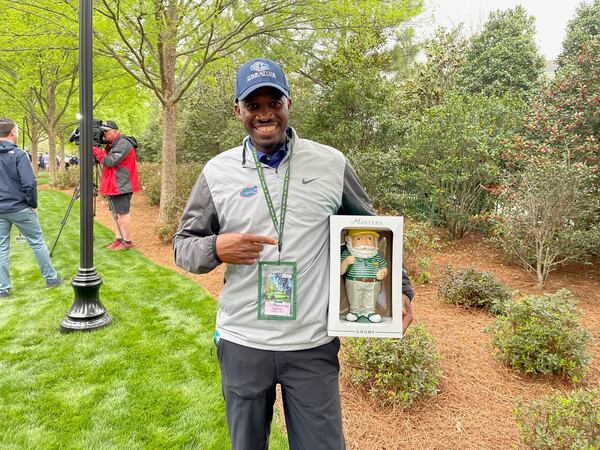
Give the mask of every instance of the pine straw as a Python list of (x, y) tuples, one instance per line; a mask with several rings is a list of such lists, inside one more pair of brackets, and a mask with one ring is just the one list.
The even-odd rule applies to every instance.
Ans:
[[(516, 397), (529, 400), (543, 396), (553, 391), (571, 389), (570, 385), (553, 378), (523, 376), (503, 365), (494, 358), (489, 335), (482, 333), (481, 329), (493, 320), (488, 314), (441, 303), (435, 299), (436, 283), (445, 265), (451, 265), (455, 268), (472, 266), (493, 273), (512, 288), (528, 294), (540, 294), (533, 278), (518, 267), (503, 263), (497, 253), (480, 238), (473, 236), (447, 246), (435, 256), (431, 266), (434, 270), (434, 283), (429, 286), (416, 286), (417, 297), (414, 302), (415, 323), (421, 324), (432, 334), (441, 357), (442, 375), (437, 396), (420, 401), (407, 411), (390, 408), (384, 409), (360, 387), (352, 385), (346, 376), (347, 368), (342, 364), (341, 390), (344, 426), (347, 448), (364, 450), (431, 449), (501, 449), (520, 448), (517, 427), (511, 413)], [(222, 285), (223, 269), (201, 276), (185, 273), (174, 266), (171, 247), (160, 243), (154, 232), (158, 208), (149, 207), (143, 194), (135, 194), (132, 205), (133, 239), (137, 247), (147, 256), (158, 263), (178, 270), (203, 285), (207, 291), (216, 296)], [(584, 312), (584, 324), (596, 337), (600, 336), (600, 260), (594, 265), (572, 265), (550, 275), (549, 283), (544, 292), (553, 292), (563, 287), (569, 288), (580, 302), (579, 306)], [(600, 346), (594, 341), (594, 360), (582, 385), (600, 389)], [(111, 219), (103, 202), (99, 200), (97, 220), (109, 227)], [(278, 407), (281, 415), (281, 404), (279, 400)]]
[[(494, 319), (486, 313), (444, 304), (435, 299), (437, 285), (417, 286), (418, 297), (413, 304), (416, 322), (421, 324), (432, 334), (441, 357), (442, 375), (437, 396), (423, 400), (406, 411), (382, 408), (359, 387), (353, 386), (346, 375), (348, 367), (342, 369), (342, 403), (348, 449), (497, 449), (520, 448), (518, 431), (511, 412), (517, 397), (529, 400), (546, 395), (555, 390), (566, 390), (571, 388), (570, 384), (551, 377), (530, 377), (518, 374), (494, 358), (490, 335), (481, 332), (482, 328)], [(445, 249), (435, 257), (432, 266), (436, 268), (435, 280), (439, 279), (443, 267), (448, 264), (457, 267), (473, 266), (493, 273), (511, 287), (525, 293), (539, 294), (533, 279), (519, 268), (503, 264), (494, 250), (483, 243), (480, 238), (470, 237)], [(552, 275), (545, 292), (553, 292), (562, 287), (569, 288), (580, 301), (579, 306), (584, 312), (584, 325), (596, 336), (600, 336), (600, 266), (574, 265)], [(600, 351), (598, 343), (594, 341), (594, 359), (583, 384), (589, 387), (600, 388)]]

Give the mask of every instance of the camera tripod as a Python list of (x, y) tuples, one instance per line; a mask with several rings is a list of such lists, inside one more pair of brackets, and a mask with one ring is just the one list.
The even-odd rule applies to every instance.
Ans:
[[(61, 221), (61, 225), (51, 250), (50, 253), (50, 258), (52, 256), (63, 230), (76, 199), (80, 197), (80, 185), (81, 181), (79, 181), (76, 186), (72, 195), (70, 201), (63, 218)], [(123, 236), (119, 223), (119, 215), (115, 212), (114, 204), (110, 196), (105, 196), (109, 203), (109, 209), (111, 212), (119, 234)], [(93, 215), (96, 216), (96, 199), (98, 194), (98, 190), (97, 186), (98, 182), (98, 170), (96, 165), (94, 166), (95, 172), (95, 180), (93, 187), (93, 196), (94, 200), (93, 207)]]

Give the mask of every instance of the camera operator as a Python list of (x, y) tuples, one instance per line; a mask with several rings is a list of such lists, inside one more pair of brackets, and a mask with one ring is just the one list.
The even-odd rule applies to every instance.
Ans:
[(135, 151), (133, 144), (128, 138), (119, 132), (117, 124), (113, 121), (102, 121), (100, 127), (103, 132), (104, 138), (107, 143), (104, 150), (98, 147), (93, 147), (93, 152), (96, 159), (102, 166), (102, 178), (99, 188), (99, 193), (107, 197), (109, 201), (109, 206), (113, 212), (113, 220), (115, 224), (115, 240), (107, 247), (112, 250), (127, 250), (133, 247), (130, 231), (131, 227), (130, 207), (132, 192), (139, 192), (139, 185)]

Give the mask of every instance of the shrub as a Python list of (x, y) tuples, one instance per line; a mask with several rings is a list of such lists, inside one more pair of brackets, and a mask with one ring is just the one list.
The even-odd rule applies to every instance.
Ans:
[(444, 277), (437, 292), (437, 298), (447, 303), (461, 305), (469, 307), (477, 307), (486, 309), (496, 315), (504, 312), (507, 304), (511, 297), (510, 291), (506, 285), (500, 281), (492, 274), (487, 272), (483, 272), (471, 267), (463, 269), (453, 270), (449, 267), (446, 269)]
[(52, 188), (63, 190), (68, 188), (72, 188), (76, 187), (79, 182), (80, 175), (80, 171), (79, 166), (68, 167), (65, 171), (56, 171), (56, 180), (50, 184)]
[(419, 397), (430, 397), (437, 393), (438, 380), (440, 372), (439, 359), (432, 337), (420, 326), (411, 326), (402, 339), (350, 338), (344, 341), (344, 357), (350, 372), (349, 379), (364, 386), (372, 397), (378, 399), (382, 406), (390, 405), (408, 409)]
[(591, 182), (592, 170), (584, 165), (555, 161), (545, 158), (538, 158), (531, 161), (524, 172), (510, 179), (505, 190), (500, 197), (498, 218), (494, 230), (493, 238), (508, 257), (521, 263), (523, 267), (536, 274), (539, 288), (544, 285), (550, 272), (560, 265), (570, 261), (587, 261), (597, 251), (600, 238), (600, 226), (594, 221), (600, 210), (597, 187)]
[(419, 211), (437, 225), (443, 226), (449, 233), (451, 239), (458, 239), (475, 227), (470, 217), (486, 212), (493, 206), (488, 191), (490, 187), (498, 183), (500, 176), (500, 155), (505, 146), (504, 141), (520, 128), (522, 102), (516, 99), (479, 96), (468, 96), (448, 95), (443, 103), (428, 110), (421, 119), (410, 131), (405, 145), (400, 148), (396, 156), (402, 168), (397, 173), (395, 182), (404, 191), (414, 195), (409, 198), (414, 205), (408, 209)]
[(577, 390), (569, 394), (564, 395), (559, 393), (542, 399), (526, 403), (519, 400), (513, 412), (519, 429), (522, 442), (530, 448), (542, 450), (592, 449), (600, 448), (600, 404), (595, 399), (597, 395), (596, 391)]
[(426, 222), (409, 221), (405, 220), (403, 234), (403, 264), (412, 279), (418, 283), (422, 284), (426, 284), (430, 282), (432, 277), (428, 270), (431, 256), (433, 252), (441, 248), (440, 239)]
[(165, 244), (170, 243), (174, 234), (177, 230), (179, 224), (179, 220), (182, 214), (184, 205), (170, 205), (165, 208), (165, 212), (167, 216), (167, 220), (165, 222), (158, 224), (155, 230), (158, 237), (161, 242)]
[(388, 210), (400, 210), (406, 213), (407, 195), (402, 188), (398, 181), (397, 173), (403, 168), (399, 163), (398, 152), (394, 149), (380, 149), (372, 147), (364, 149), (350, 149), (347, 153), (348, 158), (356, 172), (362, 184), (376, 208), (382, 208)]
[[(167, 220), (157, 226), (156, 232), (161, 242), (166, 243), (170, 242), (173, 235), (177, 229), (179, 221), (187, 200), (202, 168), (200, 164), (194, 163), (189, 164), (177, 164), (177, 192), (174, 204), (165, 206), (165, 212), (167, 216)], [(161, 186), (160, 167), (160, 163), (139, 163), (138, 168), (140, 183), (143, 190), (148, 197), (151, 205), (158, 205), (160, 201)]]
[(526, 296), (517, 301), (508, 303), (505, 315), (499, 317), (485, 330), (492, 333), (492, 342), (500, 359), (516, 369), (528, 374), (558, 374), (575, 383), (580, 381), (584, 376), (591, 358), (588, 346), (591, 336), (579, 323), (580, 314), (569, 291), (564, 289), (552, 294), (547, 294), (540, 296)]
[(141, 188), (148, 198), (151, 205), (155, 206), (160, 204), (160, 192), (161, 188), (160, 185), (161, 181), (160, 174), (161, 167), (160, 163), (142, 162), (144, 163), (138, 163), (138, 172)]

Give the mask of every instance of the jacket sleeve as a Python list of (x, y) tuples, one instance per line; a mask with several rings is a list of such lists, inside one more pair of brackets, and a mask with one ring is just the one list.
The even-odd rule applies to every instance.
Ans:
[(37, 192), (36, 185), (37, 187), (37, 182), (33, 172), (31, 164), (25, 151), (17, 156), (17, 168), (21, 183), (21, 190), (24, 194), (27, 203), (31, 208), (36, 209), (38, 205)]
[(106, 152), (100, 148), (99, 147), (93, 146), (92, 150), (95, 158), (99, 163), (102, 163), (103, 160), (106, 155)]
[(350, 162), (346, 160), (344, 172), (342, 203), (337, 213), (339, 215), (375, 215), (372, 203), (370, 200)]
[(197, 273), (207, 273), (216, 267), (221, 263), (216, 254), (216, 239), (220, 229), (217, 213), (207, 181), (203, 171), (197, 181), (188, 200), (180, 221), (179, 227), (173, 238), (173, 244), (175, 263), (180, 267), (190, 272)]
[(98, 157), (101, 156), (99, 162), (106, 167), (113, 167), (120, 163), (129, 153), (133, 148), (128, 140), (121, 137), (116, 143), (114, 147), (110, 147), (109, 152), (104, 152), (103, 151), (104, 155), (99, 155), (94, 150), (94, 154), (98, 160)]
[[(342, 215), (376, 215), (373, 206), (356, 173), (350, 163), (346, 160), (343, 185), (342, 202), (337, 214)], [(411, 302), (415, 294), (406, 270), (402, 268), (402, 293), (408, 296)]]

